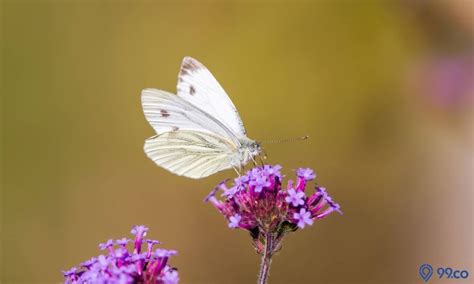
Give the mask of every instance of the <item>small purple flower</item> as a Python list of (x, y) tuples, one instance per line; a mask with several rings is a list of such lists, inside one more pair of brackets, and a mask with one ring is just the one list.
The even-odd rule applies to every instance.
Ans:
[(114, 253), (114, 257), (119, 258), (123, 258), (127, 256), (128, 256), (128, 252), (125, 248), (121, 247), (121, 248), (116, 249)]
[[(125, 238), (120, 239), (115, 242), (119, 247), (113, 250), (114, 243), (111, 239), (100, 245), (100, 249), (109, 249), (109, 256), (101, 255), (84, 262), (81, 265), (81, 271), (75, 267), (63, 273), (65, 278), (64, 283), (76, 283), (80, 284), (97, 283), (114, 283), (133, 284), (137, 283), (158, 284), (176, 284), (179, 280), (178, 271), (174, 268), (170, 268), (167, 264), (169, 257), (176, 255), (177, 252), (173, 250), (157, 249), (154, 255), (146, 253), (140, 253), (142, 244), (142, 239), (148, 230), (145, 226), (136, 226), (131, 230), (135, 237), (133, 252), (129, 252), (126, 248), (127, 243), (131, 241)], [(153, 245), (160, 244), (155, 240), (146, 239), (150, 251)]]
[(155, 254), (156, 257), (168, 257), (176, 255), (178, 253), (174, 250), (170, 250), (164, 249), (158, 248), (160, 249), (156, 249)]
[(241, 221), (241, 216), (238, 214), (236, 214), (232, 216), (229, 219), (230, 223), (229, 221), (228, 227), (231, 228), (237, 228), (239, 225), (240, 219)]
[(304, 225), (311, 225), (313, 224), (313, 220), (311, 218), (311, 213), (306, 211), (306, 209), (302, 208), (301, 208), (299, 212), (300, 213), (293, 213), (293, 218), (298, 221), (297, 226), (302, 229), (306, 226)]
[(285, 199), (286, 203), (290, 203), (295, 207), (299, 206), (304, 204), (304, 199), (305, 195), (304, 192), (298, 191), (297, 191), (294, 189), (289, 189), (287, 193), (288, 193), (288, 195)]
[(150, 256), (154, 245), (156, 245), (162, 243), (156, 240), (146, 239), (148, 240), (144, 240), (147, 242), (148, 246), (147, 254), (148, 258)]
[(326, 189), (327, 188), (321, 187), (317, 187), (316, 190), (318, 192), (324, 196), (327, 197), (328, 195)]
[(105, 256), (103, 255), (99, 255), (97, 258), (97, 267), (105, 268), (107, 267), (109, 263), (109, 259)]
[(179, 276), (177, 271), (175, 270), (169, 270), (165, 272), (161, 279), (162, 280), (164, 284), (175, 284), (179, 282)]
[(240, 177), (235, 178), (234, 182), (237, 187), (241, 187), (245, 185), (249, 180), (249, 179), (248, 175), (244, 175), (242, 176), (238, 176)]
[(260, 172), (254, 174), (252, 179), (249, 184), (249, 185), (254, 186), (254, 190), (256, 193), (260, 193), (263, 189), (265, 187), (271, 186), (270, 185), (271, 183), (269, 182), (268, 177), (264, 173), (260, 171)]
[(272, 175), (278, 177), (280, 179), (282, 178), (280, 170), (283, 168), (279, 165), (272, 166), (270, 165), (265, 165), (263, 169), (266, 173), (267, 175), (272, 176)]
[(123, 239), (118, 239), (114, 242), (118, 245), (124, 247), (132, 240), (125, 238), (121, 238)]
[(145, 236), (147, 231), (150, 230), (145, 226), (141, 225), (137, 225), (132, 228), (131, 233), (135, 235), (136, 236), (141, 236), (141, 238)]
[(147, 254), (145, 253), (142, 253), (138, 254), (133, 254), (131, 257), (132, 261), (136, 262), (140, 260), (146, 260), (147, 258)]
[(93, 257), (91, 259), (87, 260), (82, 263), (81, 262), (81, 266), (87, 269), (88, 269), (97, 262), (97, 258)]
[(76, 275), (77, 269), (76, 267), (72, 267), (72, 268), (66, 271), (63, 271), (63, 275), (66, 277), (67, 277), (71, 276)]
[(332, 205), (331, 206), (334, 210), (335, 211), (342, 215), (343, 215), (343, 213), (341, 209), (340, 210), (340, 205), (337, 203), (335, 203)]
[(139, 225), (132, 228), (131, 233), (135, 235), (135, 242), (134, 246), (136, 249), (135, 253), (140, 253), (141, 251), (141, 246), (143, 239), (143, 237), (145, 237), (148, 230), (148, 228), (142, 225)]
[(122, 284), (133, 283), (133, 279), (130, 275), (124, 274), (120, 274), (119, 279), (117, 279), (117, 284)]
[(242, 190), (242, 187), (241, 187), (237, 185), (227, 189), (225, 189), (222, 194), (222, 196), (227, 198), (231, 198), (240, 191)]
[(299, 168), (297, 171), (297, 176), (306, 180), (307, 181), (309, 181), (315, 179), (316, 176), (313, 170), (309, 168)]
[(150, 245), (154, 245), (161, 244), (161, 242), (157, 240), (147, 239), (145, 241), (150, 247)]
[(105, 243), (100, 243), (99, 246), (100, 250), (103, 250), (108, 249), (112, 247), (113, 247), (114, 243), (112, 239), (107, 240)]

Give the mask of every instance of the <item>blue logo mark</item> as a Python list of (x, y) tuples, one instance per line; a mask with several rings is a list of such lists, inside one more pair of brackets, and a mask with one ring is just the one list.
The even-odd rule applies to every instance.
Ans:
[(421, 278), (426, 282), (430, 279), (433, 274), (433, 269), (431, 265), (429, 264), (422, 264), (419, 269), (419, 273)]

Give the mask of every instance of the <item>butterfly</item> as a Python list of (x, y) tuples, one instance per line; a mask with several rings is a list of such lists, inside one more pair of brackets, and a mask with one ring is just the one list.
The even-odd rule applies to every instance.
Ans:
[(206, 177), (220, 171), (233, 168), (238, 172), (251, 160), (255, 163), (255, 157), (260, 155), (263, 151), (259, 143), (247, 137), (243, 123), (236, 108), (224, 90), (208, 69), (198, 61), (190, 57), (185, 57), (182, 62), (178, 77), (177, 94), (173, 94), (159, 89), (144, 89), (141, 94), (142, 107), (146, 118), (157, 134), (145, 140), (144, 149), (146, 155), (158, 165), (171, 172), (178, 175), (196, 179)]

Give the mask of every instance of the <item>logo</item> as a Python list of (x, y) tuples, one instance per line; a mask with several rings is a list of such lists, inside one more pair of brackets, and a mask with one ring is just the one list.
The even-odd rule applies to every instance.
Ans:
[(419, 273), (421, 278), (426, 282), (430, 279), (433, 273), (433, 269), (431, 265), (429, 264), (422, 264), (419, 269)]
[[(448, 279), (467, 279), (469, 276), (469, 271), (467, 270), (454, 269), (449, 267), (438, 267), (436, 271), (437, 274), (439, 279), (445, 278)], [(419, 269), (419, 274), (422, 279), (426, 282), (428, 282), (432, 276), (433, 274), (433, 267), (429, 264), (422, 264)]]

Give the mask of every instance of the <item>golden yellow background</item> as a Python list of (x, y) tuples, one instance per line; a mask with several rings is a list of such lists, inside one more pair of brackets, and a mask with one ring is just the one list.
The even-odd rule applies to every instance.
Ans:
[[(142, 153), (143, 140), (155, 134), (141, 113), (140, 92), (145, 86), (174, 91), (179, 67), (183, 56), (194, 56), (209, 68), (229, 94), (240, 113), (250, 137), (259, 140), (311, 135), (309, 141), (265, 146), (270, 162), (283, 165), (285, 174), (293, 176), (292, 169), (302, 166), (315, 168), (319, 181), (342, 207), (344, 216), (333, 215), (287, 237), (271, 268), (270, 283), (423, 283), (417, 273), (421, 263), (467, 269), (474, 278), (473, 253), (472, 206), (473, 174), (472, 104), (446, 107), (431, 103), (428, 96), (417, 94), (408, 83), (413, 64), (439, 49), (465, 50), (473, 34), (466, 11), (473, 7), (471, 1), (444, 1), (418, 6), (405, 1), (282, 1), (278, 2), (222, 1), (2, 1), (2, 194), (1, 265), (0, 278), (2, 283), (56, 283), (62, 280), (61, 271), (99, 254), (98, 243), (110, 238), (129, 237), (132, 224), (144, 224), (151, 228), (148, 236), (164, 242), (163, 247), (179, 250), (179, 255), (171, 259), (171, 264), (179, 268), (182, 283), (255, 283), (260, 262), (245, 231), (228, 229), (224, 218), (210, 205), (201, 201), (220, 180), (236, 175), (231, 170), (200, 180), (193, 180), (173, 175), (156, 166)], [(454, 38), (444, 39), (440, 30)]]

